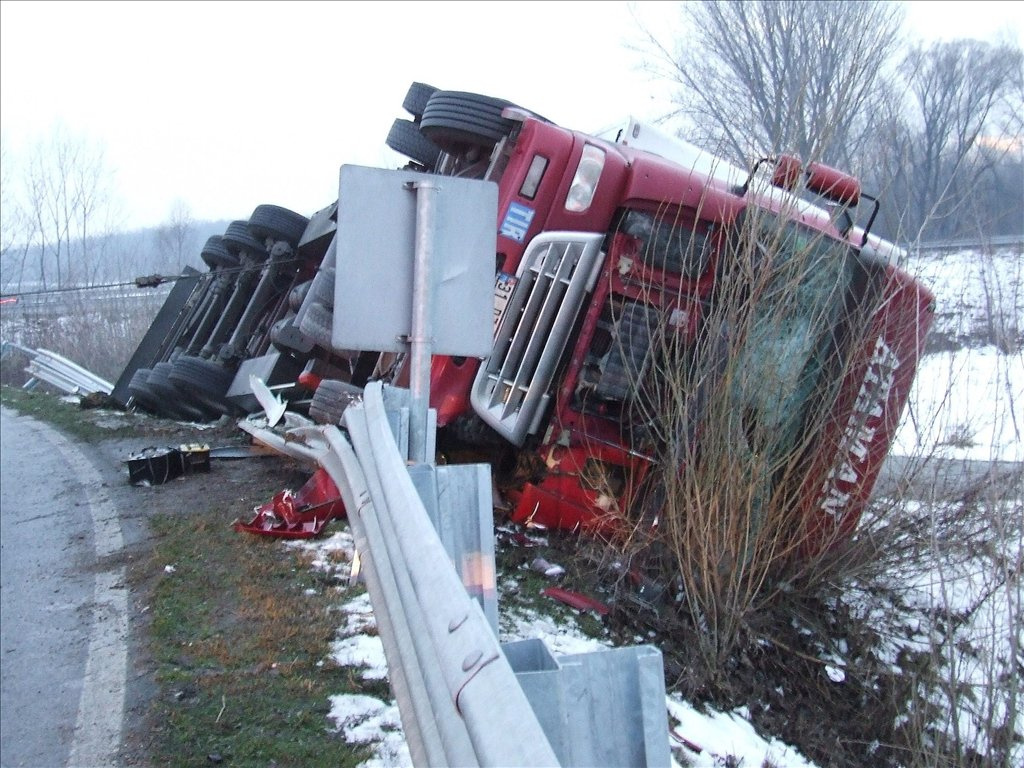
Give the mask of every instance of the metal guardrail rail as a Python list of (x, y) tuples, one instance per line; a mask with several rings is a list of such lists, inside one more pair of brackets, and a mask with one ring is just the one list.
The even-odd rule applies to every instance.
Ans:
[(101, 393), (109, 396), (114, 387), (112, 383), (94, 374), (81, 366), (54, 352), (43, 349), (31, 349), (12, 344), (5, 343), (4, 348), (10, 347), (18, 349), (31, 358), (25, 370), (32, 376), (23, 389), (32, 389), (39, 381), (43, 381), (59, 389), (67, 394), (84, 394)]
[(647, 645), (554, 657), (539, 638), (499, 644), (490, 475), (487, 465), (410, 464), (409, 391), (385, 386), (379, 381), (366, 385), (362, 401), (346, 408), (343, 427), (318, 425), (301, 415), (284, 413), (284, 430), (268, 428), (272, 419), (248, 418), (239, 424), (254, 440), (295, 459), (325, 468), (341, 493), (356, 544), (358, 571), (367, 585), (409, 749), (415, 765), (616, 767), (624, 765), (667, 768), (670, 764), (663, 664), (660, 651)]
[(345, 421), (352, 445), (335, 426), (324, 429), (331, 450), (319, 459), (342, 493), (384, 648), (411, 755), (416, 765), (480, 765), (557, 766), (558, 760), (481, 609), (463, 587), (413, 485), (388, 424), (380, 382), (366, 387), (363, 407), (346, 410)]

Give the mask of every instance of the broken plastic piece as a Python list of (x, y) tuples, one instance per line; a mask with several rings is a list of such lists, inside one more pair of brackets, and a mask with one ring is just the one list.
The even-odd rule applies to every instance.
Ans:
[(541, 594), (566, 604), (572, 607), (582, 611), (588, 610), (593, 611), (602, 616), (607, 615), (610, 609), (603, 603), (595, 599), (577, 592), (557, 587), (550, 587), (541, 591)]
[(531, 569), (541, 574), (550, 579), (557, 578), (565, 574), (565, 570), (561, 565), (553, 564), (542, 558), (538, 557), (531, 563)]
[(248, 522), (234, 520), (233, 530), (280, 538), (311, 538), (319, 535), (330, 520), (344, 516), (345, 509), (336, 485), (323, 469), (319, 469), (296, 494), (286, 489), (274, 495), (272, 501), (257, 508), (254, 517)]
[(256, 374), (251, 374), (249, 380), (251, 390), (266, 414), (268, 428), (274, 427), (285, 413), (287, 405), (279, 396), (274, 394), (266, 384)]

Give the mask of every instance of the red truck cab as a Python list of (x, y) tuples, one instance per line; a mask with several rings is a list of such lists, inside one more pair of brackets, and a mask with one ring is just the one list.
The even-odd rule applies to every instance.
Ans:
[[(495, 146), (482, 177), (498, 183), (494, 348), (486, 360), (437, 357), (432, 367), (431, 400), (442, 428), (466, 419), (480, 420), (509, 444), (532, 455), (536, 471), (514, 494), (516, 521), (609, 534), (627, 528), (645, 480), (657, 459), (643, 421), (657, 418), (658, 405), (640, 392), (661, 375), (657, 349), (668, 335), (677, 346), (697, 351), (724, 282), (739, 279), (728, 263), (737, 237), (774, 238), (772, 260), (783, 265), (790, 252), (811, 253), (814, 265), (798, 287), (815, 319), (793, 312), (786, 333), (755, 334), (733, 353), (779, 387), (753, 387), (737, 400), (772, 436), (771, 451), (800, 453), (800, 502), (808, 550), (819, 549), (855, 527), (893, 440), (931, 320), (932, 294), (895, 265), (898, 248), (855, 227), (849, 211), (861, 202), (859, 184), (846, 174), (786, 157), (776, 159), (765, 181), (634, 121), (613, 141), (569, 130), (514, 108), (503, 113), (516, 127)], [(804, 416), (812, 399), (827, 399), (827, 423), (810, 425)], [(801, 182), (831, 207), (805, 201), (791, 189)]]

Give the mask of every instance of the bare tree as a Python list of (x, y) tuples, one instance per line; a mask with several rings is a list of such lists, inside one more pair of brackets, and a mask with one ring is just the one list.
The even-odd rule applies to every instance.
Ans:
[(196, 224), (188, 206), (182, 200), (176, 200), (172, 206), (169, 219), (157, 229), (156, 234), (159, 252), (168, 264), (172, 264), (179, 274), (192, 255), (196, 230)]
[(42, 288), (62, 287), (92, 280), (102, 269), (104, 235), (112, 229), (114, 210), (111, 196), (113, 175), (106, 163), (102, 148), (83, 137), (74, 135), (61, 125), (56, 125), (49, 136), (36, 142), (28, 151), (23, 173), (8, 186), (13, 188), (4, 202), (11, 214), (9, 229), (5, 213), (5, 249), (9, 235), (19, 241), (23, 255), (16, 280), (22, 283), (28, 255), (33, 254), (36, 264), (34, 277)]
[(906, 222), (916, 237), (927, 226), (932, 235), (950, 236), (963, 232), (965, 215), (973, 221), (980, 211), (963, 203), (975, 197), (985, 178), (994, 176), (997, 189), (1000, 175), (996, 169), (1017, 138), (1017, 153), (1024, 110), (1024, 79), (1021, 49), (1008, 44), (992, 45), (972, 39), (913, 46), (903, 61), (903, 72), (908, 85), (914, 122), (907, 129), (912, 139), (906, 141), (909, 178), (906, 193), (909, 205)]
[(691, 121), (697, 143), (714, 148), (741, 163), (765, 151), (791, 151), (805, 159), (849, 166), (872, 133), (871, 116), (886, 93), (884, 74), (897, 46), (903, 8), (897, 4), (878, 2), (806, 2), (802, 0), (723, 0), (682, 3), (686, 34), (672, 46), (659, 41), (654, 33), (647, 32), (650, 69), (679, 83), (676, 99), (677, 112)]
[(24, 212), (12, 192), (15, 173), (13, 160), (6, 134), (0, 140), (0, 285), (4, 291), (20, 290), (29, 249)]

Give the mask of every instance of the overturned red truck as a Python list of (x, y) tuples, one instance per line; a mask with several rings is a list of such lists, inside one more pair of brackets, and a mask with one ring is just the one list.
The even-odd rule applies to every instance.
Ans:
[[(713, 354), (716, 344), (698, 343), (724, 298), (723, 281), (761, 282), (761, 307), (770, 305), (771, 279), (749, 275), (750, 268), (785, 273), (787, 259), (803, 258), (802, 272), (782, 287), (798, 296), (780, 319), (735, 348), (755, 370), (737, 403), (779, 435), (768, 450), (800, 452), (800, 496), (807, 531), (824, 541), (854, 528), (892, 443), (932, 318), (934, 296), (897, 265), (898, 248), (869, 233), (879, 202), (863, 193), (857, 180), (830, 167), (784, 155), (759, 161), (748, 174), (633, 120), (612, 141), (563, 128), (508, 103), (475, 94), (434, 91), (412, 125), (441, 149), (431, 171), (493, 180), (499, 188), (493, 350), (486, 360), (436, 358), (432, 368), (431, 399), (440, 427), (472, 439), (490, 432), (539, 459), (540, 472), (515, 491), (514, 521), (603, 531), (620, 524), (655, 459), (636, 414), (657, 412), (658, 403), (636, 408), (652, 377), (664, 376), (665, 333), (690, 354)], [(774, 252), (739, 269), (726, 262), (745, 252), (735, 245), (744, 238)], [(616, 499), (584, 479), (598, 465), (602, 475), (622, 478)], [(858, 227), (858, 212), (867, 207), (867, 222)], [(825, 418), (808, 418), (825, 407)]]
[[(533, 457), (531, 473), (512, 491), (513, 521), (605, 533), (621, 526), (650, 484), (651, 467), (665, 458), (647, 425), (665, 404), (649, 394), (683, 361), (709, 371), (723, 369), (722, 349), (729, 349), (755, 385), (740, 387), (733, 399), (746, 424), (757, 423), (772, 439), (757, 449), (791, 457), (801, 471), (795, 496), (807, 535), (822, 543), (855, 527), (894, 438), (932, 318), (934, 296), (898, 266), (899, 248), (869, 232), (879, 201), (863, 193), (857, 179), (819, 163), (804, 163), (789, 155), (761, 159), (748, 173), (633, 120), (614, 137), (602, 138), (562, 127), (504, 100), (414, 83), (403, 105), (414, 119), (396, 121), (386, 143), (411, 160), (406, 169), (492, 181), (498, 186), (493, 349), (486, 359), (434, 357), (429, 391), (441, 437), (484, 445), (502, 445), (516, 457)], [(322, 342), (291, 344), (289, 354), (330, 364), (309, 367), (299, 382), (322, 393), (335, 378), (358, 387), (376, 375), (401, 386), (408, 378), (401, 359), (384, 366), (380, 355), (332, 349)], [(754, 316), (779, 303), (772, 295), (794, 296), (779, 319), (729, 346), (708, 337), (722, 334), (722, 307), (738, 286)], [(698, 442), (716, 426), (710, 423), (683, 425), (687, 439)], [(324, 292), (311, 290), (295, 315), (304, 319), (314, 315), (309, 304)], [(596, 471), (618, 482), (600, 487), (586, 479)], [(314, 216), (309, 226), (323, 242), (323, 216)], [(706, 377), (700, 386), (725, 386), (723, 378)], [(686, 375), (671, 384), (686, 388)]]

